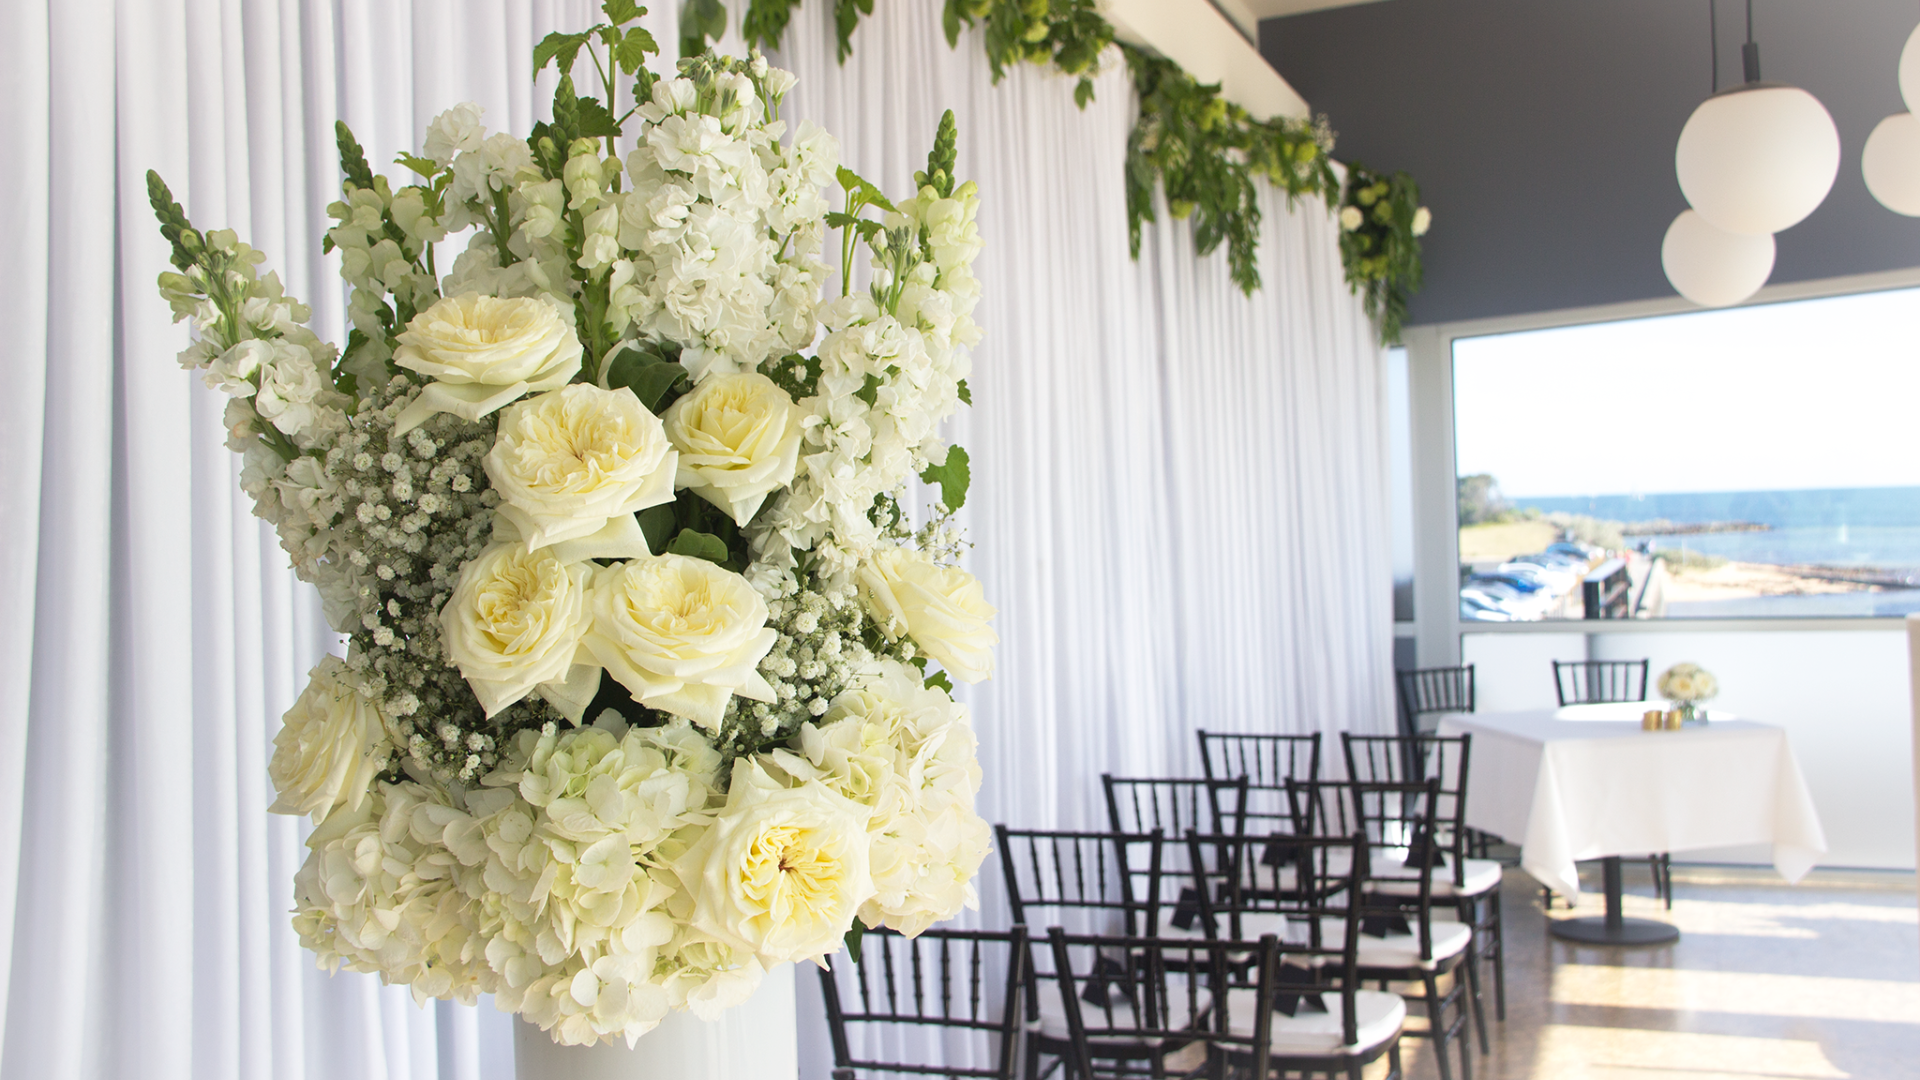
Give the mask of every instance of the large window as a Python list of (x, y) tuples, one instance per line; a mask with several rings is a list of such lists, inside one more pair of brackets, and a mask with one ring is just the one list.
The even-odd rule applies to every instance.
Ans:
[(1469, 621), (1685, 617), (1897, 616), (1920, 610), (1920, 288), (1898, 290), (1453, 340), (1462, 619)]

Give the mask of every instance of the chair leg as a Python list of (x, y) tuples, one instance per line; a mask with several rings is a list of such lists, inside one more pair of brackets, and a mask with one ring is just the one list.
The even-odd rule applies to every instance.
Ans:
[(1503, 903), (1501, 890), (1497, 888), (1488, 897), (1491, 907), (1491, 939), (1493, 947), (1493, 972), (1497, 1019), (1503, 1023), (1506, 1018), (1504, 986), (1504, 932)]
[[(1467, 954), (1463, 957), (1460, 966), (1465, 968), (1468, 986), (1467, 1001), (1462, 1008), (1470, 1008), (1482, 1054), (1490, 1053), (1490, 1046), (1485, 1018), (1480, 976), (1479, 950), (1477, 944), (1470, 944)], [(1459, 979), (1460, 967), (1456, 967), (1454, 974), (1456, 983)], [(1480, 934), (1476, 928), (1473, 935), (1476, 942)]]
[(1442, 1080), (1452, 1080), (1451, 1066), (1448, 1057), (1449, 1029), (1445, 1016), (1444, 1001), (1438, 990), (1436, 976), (1431, 972), (1424, 972), (1423, 976), (1426, 1008), (1429, 1022), (1429, 1034), (1435, 1049), (1435, 1056)]

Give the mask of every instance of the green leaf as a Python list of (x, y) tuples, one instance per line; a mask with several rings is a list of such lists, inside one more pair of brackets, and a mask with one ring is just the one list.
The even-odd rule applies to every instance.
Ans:
[(862, 387), (854, 392), (854, 396), (860, 399), (871, 408), (877, 404), (877, 394), (879, 389), (883, 384), (883, 380), (876, 375), (868, 374), (865, 378)]
[(860, 964), (862, 953), (862, 940), (866, 928), (856, 916), (844, 938), (850, 960), (855, 964)]
[(677, 523), (674, 505), (670, 503), (643, 509), (635, 515), (646, 538), (649, 550), (656, 555), (664, 553)]
[(374, 177), (363, 150), (344, 121), (336, 121), (336, 141), (343, 173), (346, 181), (361, 189), (370, 189), (374, 187)]
[(1083, 76), (1077, 83), (1074, 93), (1074, 99), (1077, 107), (1084, 109), (1088, 103), (1094, 100), (1095, 90), (1092, 80)]
[(872, 0), (835, 0), (834, 15), (838, 46), (838, 59), (842, 66), (852, 53), (851, 38), (853, 32), (862, 16), (871, 14), (873, 9)]
[(964, 448), (954, 445), (949, 447), (945, 463), (930, 466), (919, 475), (925, 483), (940, 485), (942, 493), (940, 502), (950, 510), (959, 510), (964, 504), (970, 484), (970, 459)]
[(942, 17), (942, 26), (950, 48), (957, 48), (959, 35), (961, 30), (961, 14), (959, 8), (960, 0), (946, 0)]
[(440, 166), (434, 160), (402, 152), (394, 160), (424, 178), (431, 179), (440, 172)]
[(648, 10), (631, 0), (606, 0), (600, 7), (610, 23), (617, 27), (644, 16)]
[(878, 206), (889, 212), (898, 212), (892, 203), (885, 198), (878, 188), (845, 166), (837, 168), (836, 178), (842, 189), (855, 196), (856, 201)]
[(950, 695), (954, 692), (954, 687), (946, 672), (940, 671), (924, 679), (923, 684), (924, 688), (938, 688)]
[(574, 138), (599, 138), (616, 137), (622, 133), (618, 122), (596, 97), (577, 98), (576, 104)]
[(957, 385), (957, 395), (960, 401), (970, 406), (974, 403), (967, 380), (961, 378)]
[(749, 46), (756, 46), (769, 51), (778, 50), (785, 31), (789, 24), (792, 10), (798, 5), (799, 0), (751, 0), (742, 21), (742, 34)]
[(681, 9), (680, 24), (683, 57), (696, 55), (704, 51), (708, 40), (717, 40), (724, 35), (727, 23), (727, 10), (722, 0), (687, 0)]
[(688, 528), (683, 530), (666, 546), (667, 553), (706, 560), (718, 564), (725, 564), (730, 556), (726, 543), (717, 536)]
[(536, 77), (551, 61), (562, 75), (570, 73), (580, 49), (588, 43), (590, 32), (566, 34), (555, 31), (548, 34), (535, 46), (533, 54), (534, 72)]
[(609, 363), (608, 384), (614, 387), (624, 386), (631, 390), (644, 406), (655, 413), (662, 411), (667, 394), (686, 379), (688, 371), (680, 364), (657, 353), (630, 346), (617, 353)]
[(635, 27), (628, 30), (613, 49), (613, 58), (624, 73), (631, 76), (641, 69), (648, 55), (658, 53), (658, 46), (652, 35), (645, 28)]

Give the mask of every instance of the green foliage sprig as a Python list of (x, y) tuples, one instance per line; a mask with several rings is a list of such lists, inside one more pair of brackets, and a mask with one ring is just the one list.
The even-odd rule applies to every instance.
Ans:
[(1362, 296), (1366, 311), (1377, 323), (1383, 343), (1397, 343), (1407, 312), (1409, 298), (1422, 284), (1422, 263), (1419, 237), (1425, 233), (1431, 216), (1420, 204), (1419, 186), (1405, 171), (1383, 176), (1357, 163), (1350, 165), (1341, 208), (1341, 251), (1348, 284)]
[[(1377, 325), (1383, 342), (1397, 342), (1409, 299), (1421, 282), (1419, 235), (1425, 231), (1426, 213), (1418, 204), (1418, 188), (1404, 172), (1383, 178), (1356, 166), (1344, 191), (1332, 164), (1333, 134), (1325, 120), (1257, 119), (1222, 97), (1218, 84), (1201, 84), (1172, 61), (1132, 46), (1120, 46), (1140, 99), (1140, 113), (1129, 139), (1126, 170), (1130, 249), (1137, 259), (1142, 223), (1155, 220), (1154, 189), (1161, 186), (1173, 217), (1193, 220), (1197, 253), (1207, 255), (1225, 244), (1233, 282), (1249, 294), (1261, 284), (1256, 257), (1261, 216), (1255, 179), (1264, 179), (1287, 192), (1290, 205), (1302, 195), (1318, 195), (1331, 207), (1358, 206), (1366, 218), (1359, 227), (1342, 231), (1341, 248), (1346, 278)], [(957, 47), (962, 29), (984, 26), (983, 43), (995, 83), (1016, 63), (1034, 63), (1076, 78), (1075, 102), (1083, 108), (1093, 98), (1100, 57), (1114, 41), (1114, 28), (1099, 12), (1096, 0), (945, 0), (943, 27), (950, 46)], [(741, 28), (749, 45), (776, 50), (801, 0), (750, 0)], [(851, 38), (860, 18), (872, 12), (872, 0), (833, 0), (840, 62), (852, 54)], [(713, 23), (702, 22), (683, 48), (692, 53), (725, 31), (724, 13)], [(687, 12), (711, 3), (717, 9), (719, 0), (687, 0)]]
[(1140, 99), (1140, 113), (1128, 142), (1127, 190), (1131, 252), (1137, 259), (1143, 222), (1155, 220), (1153, 193), (1156, 179), (1164, 190), (1170, 213), (1177, 219), (1193, 219), (1196, 251), (1205, 256), (1226, 243), (1232, 279), (1249, 295), (1261, 283), (1255, 257), (1262, 215), (1254, 179), (1261, 176), (1287, 191), (1291, 201), (1306, 193), (1333, 197), (1339, 188), (1328, 155), (1334, 138), (1323, 117), (1317, 123), (1281, 118), (1257, 122), (1244, 109), (1222, 98), (1218, 84), (1200, 84), (1173, 62), (1130, 46), (1121, 46)]

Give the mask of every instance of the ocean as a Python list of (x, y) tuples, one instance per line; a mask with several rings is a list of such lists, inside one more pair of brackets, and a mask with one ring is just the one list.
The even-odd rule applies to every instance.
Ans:
[(1608, 495), (1511, 499), (1516, 507), (1586, 515), (1625, 523), (1660, 520), (1678, 523), (1749, 522), (1771, 526), (1769, 531), (1659, 535), (1652, 538), (1657, 548), (1681, 548), (1752, 563), (1920, 570), (1920, 486), (1636, 495)]

